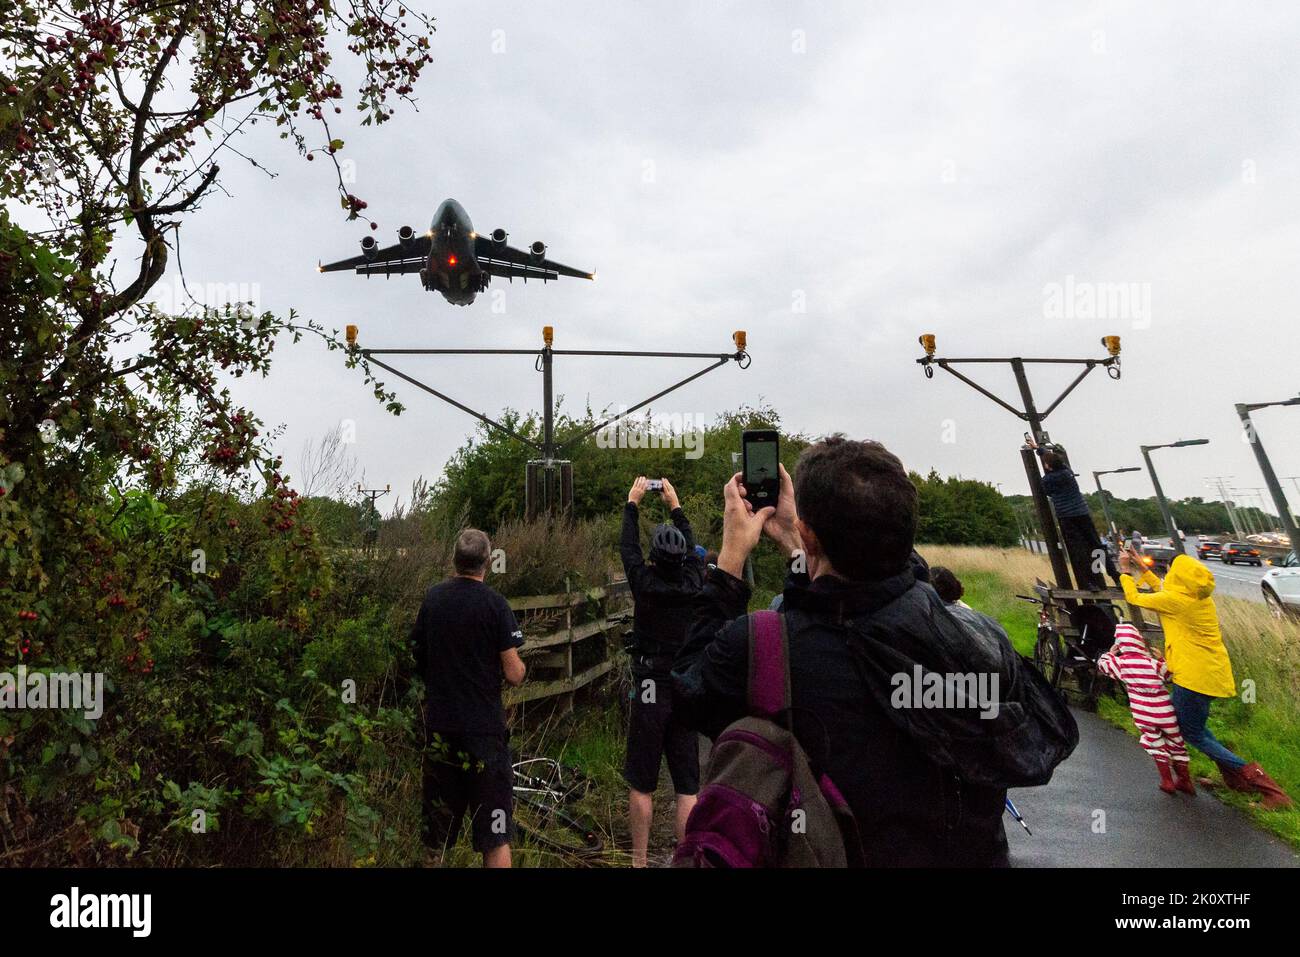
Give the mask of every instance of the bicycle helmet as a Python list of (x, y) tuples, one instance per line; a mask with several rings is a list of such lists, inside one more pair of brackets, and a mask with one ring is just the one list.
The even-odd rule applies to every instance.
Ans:
[(661, 524), (656, 526), (652, 534), (651, 541), (650, 558), (657, 563), (680, 564), (687, 553), (687, 543), (684, 534), (671, 524)]

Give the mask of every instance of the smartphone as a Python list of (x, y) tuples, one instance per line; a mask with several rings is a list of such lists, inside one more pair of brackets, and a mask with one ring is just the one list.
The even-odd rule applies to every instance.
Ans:
[(649, 479), (646, 483), (646, 491), (653, 491), (662, 492), (663, 488), (663, 484), (661, 479)]
[(756, 510), (768, 506), (776, 506), (780, 491), (779, 454), (779, 436), (777, 430), (745, 430), (742, 435), (743, 464), (742, 475), (748, 498)]

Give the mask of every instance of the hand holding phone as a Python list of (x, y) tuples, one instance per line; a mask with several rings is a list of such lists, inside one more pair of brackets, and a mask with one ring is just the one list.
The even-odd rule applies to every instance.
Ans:
[(779, 454), (779, 435), (774, 429), (746, 430), (742, 433), (743, 466), (742, 475), (747, 499), (755, 510), (770, 506), (776, 506), (780, 497), (781, 485)]

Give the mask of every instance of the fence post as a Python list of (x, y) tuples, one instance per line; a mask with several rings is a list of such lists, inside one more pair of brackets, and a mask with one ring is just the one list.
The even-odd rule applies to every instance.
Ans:
[[(573, 659), (574, 655), (573, 608), (570, 591), (570, 579), (566, 575), (565, 584), (565, 622), (566, 632), (564, 676), (566, 681), (571, 685), (574, 675)], [(574, 709), (574, 691), (570, 690), (563, 695), (562, 713), (567, 715), (572, 713)]]

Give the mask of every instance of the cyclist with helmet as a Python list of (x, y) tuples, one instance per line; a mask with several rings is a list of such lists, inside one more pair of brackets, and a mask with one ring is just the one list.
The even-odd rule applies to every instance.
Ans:
[(666, 758), (676, 797), (676, 831), (679, 842), (699, 789), (700, 771), (697, 733), (683, 726), (673, 715), (671, 667), (692, 620), (694, 599), (703, 589), (707, 568), (697, 555), (691, 529), (671, 482), (662, 478), (661, 492), (672, 522), (657, 525), (652, 532), (649, 562), (644, 559), (640, 538), (639, 505), (650, 484), (643, 475), (632, 484), (624, 510), (620, 552), (634, 602), (634, 620), (632, 650), (632, 685), (624, 777), (629, 786), (629, 823), (632, 839), (632, 866), (645, 867), (653, 807), (652, 797), (657, 785), (661, 761)]

